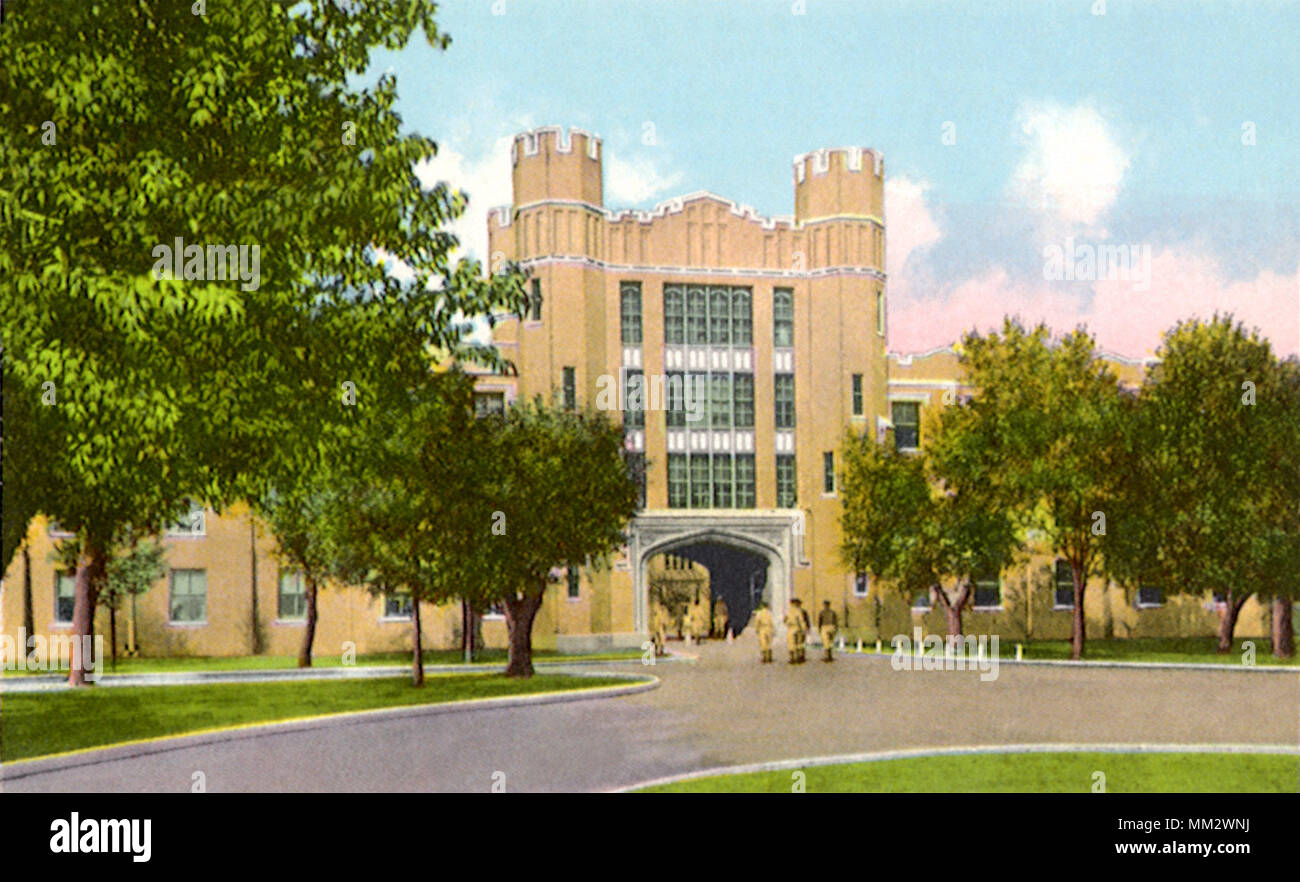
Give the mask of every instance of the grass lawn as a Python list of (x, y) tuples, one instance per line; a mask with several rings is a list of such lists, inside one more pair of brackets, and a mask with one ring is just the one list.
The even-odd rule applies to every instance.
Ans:
[(541, 673), (523, 681), (489, 673), (427, 675), (424, 688), (413, 688), (407, 676), (349, 681), (317, 681), (137, 687), (97, 687), (53, 692), (6, 694), (0, 697), (4, 725), (0, 729), (0, 759), (10, 761), (121, 742), (241, 724), (273, 721), (332, 713), (626, 684), (626, 679), (585, 677)]
[[(1233, 652), (1222, 654), (1217, 653), (1217, 637), (1197, 637), (1193, 638), (1171, 638), (1089, 639), (1084, 646), (1084, 660), (1099, 661), (1120, 661), (1205, 663), (1242, 665), (1244, 639), (1234, 640)], [(1024, 658), (1029, 659), (1069, 659), (1071, 651), (1070, 640), (1055, 641), (1030, 641), (1024, 643)], [(1273, 656), (1271, 640), (1264, 638), (1246, 638), (1255, 645), (1255, 665), (1300, 665), (1300, 658), (1278, 659)], [(1004, 657), (1014, 658), (1014, 640), (1001, 641), (1000, 649)]]
[[(1271, 641), (1266, 638), (1235, 639), (1233, 652), (1222, 654), (1217, 653), (1217, 637), (1194, 637), (1190, 638), (1167, 638), (1089, 639), (1085, 646), (1084, 661), (1156, 662), (1242, 665), (1243, 645), (1248, 640), (1255, 645), (1255, 665), (1300, 665), (1300, 654), (1290, 659), (1278, 659), (1272, 655)], [(1024, 660), (1070, 660), (1071, 644), (1069, 640), (1018, 640), (1011, 638), (999, 638), (999, 650), (1002, 660), (1014, 660), (1016, 643), (1022, 644)], [(881, 654), (891, 653), (890, 643), (884, 641)], [(874, 643), (865, 643), (863, 652), (874, 652)], [(848, 651), (852, 652), (852, 641), (848, 641)]]
[[(107, 655), (104, 661), (104, 673), (149, 673), (292, 669), (297, 667), (297, 656), (164, 657), (160, 658), (127, 658), (119, 656), (115, 672)], [(563, 654), (550, 650), (533, 650), (533, 661), (587, 661), (623, 660), (640, 658), (641, 650), (623, 650), (586, 654)], [(355, 661), (356, 666), (412, 665), (411, 652), (359, 654)], [(426, 650), (423, 654), (425, 664), (463, 664), (462, 650)], [(489, 666), (506, 664), (507, 649), (487, 649), (474, 652), (474, 663)], [(313, 658), (313, 667), (342, 667), (341, 654), (316, 654)], [(47, 671), (16, 671), (3, 671), (2, 676), (49, 675)]]
[[(891, 793), (956, 792), (1091, 792), (1094, 772), (1104, 772), (1106, 792), (1296, 792), (1300, 784), (1300, 757), (1259, 754), (1125, 754), (1089, 752), (1075, 753), (962, 755), (904, 759), (806, 768), (806, 792), (870, 792)], [(700, 778), (648, 789), (640, 792), (735, 792), (791, 793), (793, 770)]]

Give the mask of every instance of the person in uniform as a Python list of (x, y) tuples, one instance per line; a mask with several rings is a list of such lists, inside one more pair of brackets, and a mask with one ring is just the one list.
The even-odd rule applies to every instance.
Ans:
[(830, 601), (826, 600), (823, 604), (823, 608), (819, 613), (818, 626), (824, 652), (823, 662), (833, 662), (832, 643), (838, 628), (838, 620), (837, 615), (831, 607)]
[(668, 628), (671, 624), (671, 618), (663, 604), (655, 601), (652, 623), (655, 651), (657, 656), (663, 656), (666, 652), (665, 648)]
[(690, 613), (692, 634), (696, 642), (703, 642), (708, 630), (708, 621), (707, 614), (703, 605), (698, 600), (692, 605)]
[(787, 628), (787, 644), (789, 655), (789, 663), (795, 664), (804, 662), (804, 643), (808, 626), (808, 620), (797, 597), (790, 601), (790, 607), (783, 621)]
[(769, 663), (773, 661), (772, 652), (772, 640), (774, 633), (774, 625), (772, 615), (766, 604), (760, 602), (754, 614), (753, 625), (759, 641), (762, 663)]
[(728, 610), (725, 600), (719, 600), (715, 608), (713, 619), (714, 632), (718, 638), (725, 638), (727, 633), (728, 617)]

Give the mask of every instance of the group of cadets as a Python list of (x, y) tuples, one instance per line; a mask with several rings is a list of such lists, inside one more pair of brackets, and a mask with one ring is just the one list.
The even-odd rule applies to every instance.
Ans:
[[(805, 649), (807, 632), (811, 629), (811, 622), (799, 599), (794, 598), (784, 620), (787, 631), (787, 644), (790, 665), (806, 662)], [(759, 641), (762, 664), (773, 662), (772, 642), (775, 631), (773, 615), (765, 603), (759, 603), (751, 621)], [(817, 624), (823, 648), (823, 662), (833, 662), (832, 643), (838, 629), (838, 618), (829, 601), (824, 601), (823, 608), (819, 613)], [(698, 640), (707, 635), (709, 621), (704, 608), (697, 600), (685, 609), (681, 620), (680, 633)], [(652, 622), (656, 655), (664, 655), (668, 631), (674, 619), (663, 604), (655, 601)], [(728, 623), (725, 603), (719, 602), (720, 612), (715, 612), (713, 625), (716, 633), (724, 633)]]

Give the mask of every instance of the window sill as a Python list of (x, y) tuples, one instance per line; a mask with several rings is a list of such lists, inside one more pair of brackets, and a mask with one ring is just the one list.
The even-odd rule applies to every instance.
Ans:
[(306, 624), (306, 618), (296, 619), (285, 619), (277, 618), (271, 623), (276, 626), (302, 626)]
[(1073, 603), (1068, 605), (1053, 605), (1052, 610), (1055, 611), (1073, 611), (1074, 607)]
[(168, 627), (179, 628), (193, 628), (206, 627), (209, 623), (207, 621), (197, 622), (186, 622), (168, 621)]
[(380, 616), (378, 620), (381, 624), (388, 623), (410, 623), (414, 620), (412, 616), (407, 616), (403, 617), (399, 616)]
[(1005, 607), (1002, 605), (991, 606), (985, 605), (983, 606), (977, 605), (971, 607), (971, 612), (995, 613), (1004, 611)]

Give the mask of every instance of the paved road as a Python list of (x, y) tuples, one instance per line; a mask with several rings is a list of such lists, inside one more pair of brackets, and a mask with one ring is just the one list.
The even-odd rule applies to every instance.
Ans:
[(722, 765), (912, 747), (1039, 743), (1300, 743), (1300, 674), (1002, 666), (997, 681), (982, 682), (975, 671), (895, 672), (884, 657), (845, 658), (834, 664), (758, 665), (750, 641), (705, 645), (697, 665), (657, 665), (653, 670), (663, 681), (661, 688), (634, 696), (546, 705), (343, 722), (311, 730), (247, 732), (228, 742), (195, 745), (172, 741), (163, 752), (132, 758), (90, 754), (79, 767), (31, 774), (38, 766), (6, 769), (4, 791), (188, 791), (194, 771), (203, 771), (209, 791), (489, 791), (496, 772), (502, 772), (509, 791), (604, 790), (659, 777)]

